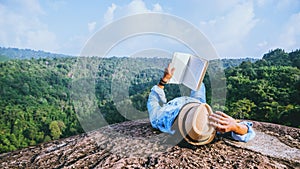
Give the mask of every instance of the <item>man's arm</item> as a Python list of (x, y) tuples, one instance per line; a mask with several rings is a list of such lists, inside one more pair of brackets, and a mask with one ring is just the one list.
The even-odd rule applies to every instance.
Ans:
[(236, 120), (224, 113), (220, 111), (216, 111), (216, 113), (214, 113), (208, 118), (211, 120), (210, 124), (215, 127), (217, 131), (222, 132), (228, 132), (232, 131), (236, 133), (236, 134), (243, 135), (247, 133), (248, 132), (248, 128), (246, 125), (238, 123)]
[(158, 85), (153, 86), (149, 95), (147, 103), (147, 107), (150, 121), (153, 127), (156, 128), (158, 127), (156, 123), (158, 116), (159, 111), (161, 107), (160, 104), (161, 103), (165, 104), (167, 102), (164, 91), (164, 85), (169, 81), (172, 76), (174, 72), (174, 68), (172, 68), (171, 69), (170, 64), (165, 70), (163, 78), (162, 77)]
[(167, 84), (172, 77), (174, 73), (175, 69), (176, 68), (171, 68), (170, 63), (166, 69), (165, 67), (164, 75), (161, 79), (159, 83), (158, 82), (158, 87), (161, 87), (159, 88), (164, 89), (164, 85)]
[(252, 128), (252, 123), (250, 122), (239, 122), (234, 119), (223, 112), (218, 111), (209, 116), (210, 122), (211, 125), (215, 127), (217, 131), (222, 132), (231, 132), (232, 138), (238, 141), (248, 142), (250, 140), (254, 138), (256, 134)]

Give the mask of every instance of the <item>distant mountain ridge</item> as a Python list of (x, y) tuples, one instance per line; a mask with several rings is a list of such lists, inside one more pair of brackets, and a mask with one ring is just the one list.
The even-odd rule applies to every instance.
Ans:
[(246, 57), (248, 58), (244, 58), (228, 59), (217, 59), (211, 60), (210, 59), (209, 64), (218, 64), (220, 61), (224, 69), (234, 67), (240, 66), (239, 65), (244, 62), (249, 62), (253, 63), (259, 60), (260, 59), (252, 58)]
[(27, 59), (36, 58), (34, 59), (43, 58), (56, 58), (69, 57), (73, 57), (69, 55), (68, 55), (52, 53), (39, 50), (38, 51), (30, 49), (24, 49), (14, 48), (10, 48), (0, 47), (0, 56), (1, 58), (10, 59)]
[[(37, 50), (27, 49), (14, 48), (8, 47), (9, 48), (4, 47), (0, 47), (0, 61), (3, 61), (11, 59), (28, 59), (35, 58), (33, 59), (46, 58), (54, 58), (73, 57), (77, 57), (75, 56), (67, 55), (63, 54), (59, 54), (55, 53), (47, 52), (41, 50), (35, 51)], [(259, 59), (247, 57), (248, 58), (224, 59), (216, 59), (211, 61), (213, 62), (217, 62), (221, 61), (224, 67), (225, 68), (234, 67), (239, 65), (243, 62), (245, 62), (249, 61), (249, 62), (253, 63)]]

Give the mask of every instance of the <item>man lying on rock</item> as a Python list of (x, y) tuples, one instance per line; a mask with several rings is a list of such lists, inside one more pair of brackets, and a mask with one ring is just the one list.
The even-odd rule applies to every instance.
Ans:
[(159, 129), (162, 132), (174, 134), (177, 129), (185, 140), (191, 144), (196, 145), (201, 145), (210, 143), (214, 138), (216, 133), (229, 133), (233, 139), (238, 141), (247, 142), (255, 137), (255, 133), (252, 128), (252, 123), (244, 121), (243, 122), (239, 122), (228, 115), (220, 111), (213, 112), (208, 104), (206, 104), (205, 87), (203, 83), (198, 91), (191, 91), (190, 97), (185, 96), (179, 97), (167, 102), (164, 91), (164, 86), (171, 78), (175, 69), (170, 67), (170, 64), (165, 70), (163, 77), (157, 85), (153, 86), (149, 95), (147, 103), (147, 107), (151, 124), (153, 128)]

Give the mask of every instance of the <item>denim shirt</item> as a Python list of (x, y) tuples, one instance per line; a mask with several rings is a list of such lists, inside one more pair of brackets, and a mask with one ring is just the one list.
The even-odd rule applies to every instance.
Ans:
[[(149, 117), (152, 127), (158, 129), (163, 132), (174, 134), (176, 131), (171, 129), (172, 125), (180, 110), (185, 104), (193, 102), (206, 103), (205, 91), (205, 87), (203, 83), (202, 83), (199, 91), (191, 91), (190, 97), (185, 96), (179, 97), (167, 102), (164, 90), (158, 87), (157, 85), (153, 86), (149, 95), (147, 103), (147, 107), (149, 115)], [(248, 127), (248, 133), (241, 135), (236, 134), (233, 132), (231, 132), (231, 137), (238, 141), (247, 142), (253, 138), (254, 138), (255, 134), (252, 127), (252, 123), (243, 121), (244, 122), (240, 122)]]

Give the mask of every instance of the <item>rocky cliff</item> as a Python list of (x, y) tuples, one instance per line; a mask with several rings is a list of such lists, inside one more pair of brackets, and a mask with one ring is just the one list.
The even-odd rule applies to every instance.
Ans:
[(148, 120), (139, 120), (137, 121), (131, 121), (106, 127), (84, 134), (50, 142), (8, 153), (0, 154), (0, 168), (300, 168), (300, 129), (287, 127), (268, 123), (254, 122), (254, 126), (257, 133), (255, 139), (247, 143), (236, 142), (223, 136), (217, 136), (214, 141), (210, 144), (202, 146), (191, 146), (177, 137), (162, 133), (156, 130), (152, 129)]

